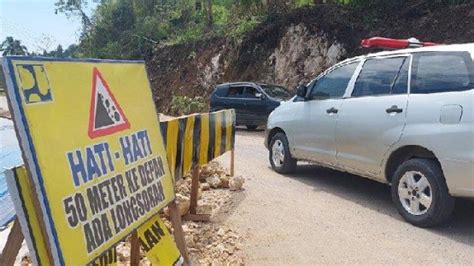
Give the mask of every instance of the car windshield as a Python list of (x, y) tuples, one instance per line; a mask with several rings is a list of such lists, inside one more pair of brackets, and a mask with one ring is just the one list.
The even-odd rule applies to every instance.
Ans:
[(270, 85), (260, 85), (263, 90), (271, 97), (281, 99), (287, 99), (291, 98), (291, 94), (283, 87), (282, 86)]

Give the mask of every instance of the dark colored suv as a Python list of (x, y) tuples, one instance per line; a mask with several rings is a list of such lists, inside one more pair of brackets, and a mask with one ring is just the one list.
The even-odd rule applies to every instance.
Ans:
[(227, 83), (218, 85), (211, 95), (210, 102), (211, 111), (217, 111), (223, 109), (230, 109), (232, 108), (236, 110), (236, 119), (237, 125), (245, 125), (249, 130), (253, 130), (262, 125), (265, 125), (269, 114), (277, 107), (279, 106), (281, 101), (291, 99), (291, 95), (283, 86), (246, 82), (238, 82), (234, 83)]

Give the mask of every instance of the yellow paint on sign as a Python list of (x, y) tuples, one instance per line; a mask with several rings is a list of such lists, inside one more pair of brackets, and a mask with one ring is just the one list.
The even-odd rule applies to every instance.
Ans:
[(177, 247), (170, 235), (166, 227), (158, 215), (152, 218), (141, 227), (137, 231), (140, 243), (146, 254), (146, 256), (152, 265), (171, 266), (178, 265), (182, 265), (183, 260)]

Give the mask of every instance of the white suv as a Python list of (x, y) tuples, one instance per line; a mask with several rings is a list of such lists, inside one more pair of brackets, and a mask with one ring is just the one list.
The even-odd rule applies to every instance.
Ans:
[(349, 59), (335, 65), (324, 72), (306, 86), (299, 87), (296, 96), (273, 111), (268, 118), (266, 145), (269, 150), (269, 157), (272, 168), (277, 172), (286, 174), (295, 170), (297, 160), (310, 161), (325, 166), (359, 175), (392, 185), (392, 198), (400, 213), (408, 222), (421, 227), (435, 226), (450, 217), (454, 204), (454, 197), (474, 197), (474, 63), (474, 44), (462, 44), (427, 47), (376, 53)]

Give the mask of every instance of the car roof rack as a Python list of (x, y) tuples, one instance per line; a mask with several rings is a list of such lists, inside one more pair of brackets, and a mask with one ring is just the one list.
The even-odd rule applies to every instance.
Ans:
[(415, 38), (403, 39), (395, 39), (380, 37), (373, 37), (371, 38), (361, 40), (361, 46), (365, 48), (378, 48), (390, 50), (398, 49), (413, 48), (440, 45), (432, 42), (422, 42)]

